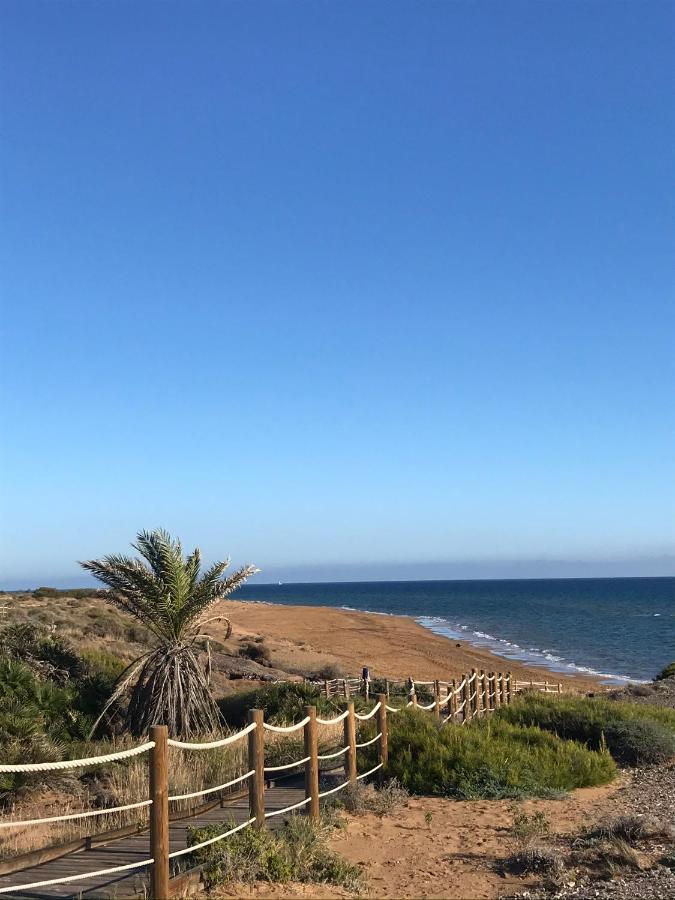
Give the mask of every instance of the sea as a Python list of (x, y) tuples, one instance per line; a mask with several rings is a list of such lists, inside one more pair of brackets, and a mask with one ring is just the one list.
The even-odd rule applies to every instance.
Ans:
[(235, 598), (294, 605), (328, 606), (377, 614), (411, 616), (422, 626), (451, 640), (462, 639), (506, 658), (568, 674), (583, 673), (601, 676), (610, 683), (649, 681), (667, 664), (675, 660), (675, 577), (653, 578), (608, 578), (496, 580), (249, 584), (238, 591)]

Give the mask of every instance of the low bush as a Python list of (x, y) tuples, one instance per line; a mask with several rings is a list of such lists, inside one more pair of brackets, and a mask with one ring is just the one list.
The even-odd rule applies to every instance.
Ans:
[(668, 678), (675, 677), (675, 660), (664, 667), (661, 671), (656, 677), (656, 681), (664, 680)]
[(407, 802), (410, 794), (400, 785), (396, 779), (392, 779), (378, 788), (373, 784), (365, 785), (359, 782), (346, 788), (342, 793), (340, 800), (336, 801), (336, 806), (356, 815), (372, 812), (379, 817), (389, 814)]
[(239, 656), (246, 658), (264, 665), (269, 665), (271, 662), (271, 654), (269, 648), (263, 643), (253, 641), (249, 641), (242, 644), (239, 648)]
[(458, 727), (450, 725), (439, 728), (428, 714), (408, 708), (389, 718), (389, 761), (386, 774), (397, 779), (410, 793), (449, 796), (465, 799), (489, 798), (556, 797), (573, 788), (609, 783), (615, 775), (615, 763), (606, 751), (593, 751), (535, 727), (524, 727), (494, 718)]
[(546, 875), (553, 880), (554, 884), (560, 881), (564, 873), (564, 864), (561, 854), (554, 848), (538, 846), (532, 846), (516, 851), (504, 860), (503, 868), (510, 873), (518, 875), (535, 874)]
[[(221, 841), (196, 851), (197, 861), (203, 865), (207, 886), (212, 887), (223, 882), (244, 881), (324, 883), (342, 886), (351, 891), (360, 891), (363, 886), (361, 871), (326, 846), (326, 838), (335, 825), (334, 819), (314, 825), (307, 817), (290, 816), (278, 832), (248, 827)], [(234, 822), (223, 825), (188, 830), (188, 843), (200, 843), (234, 827)]]
[(662, 762), (675, 755), (675, 710), (666, 708), (598, 698), (568, 697), (548, 697), (539, 693), (527, 693), (508, 706), (502, 708), (495, 714), (498, 720), (521, 726), (536, 726), (566, 739), (580, 742), (595, 750), (600, 750), (605, 744), (614, 758), (620, 765), (633, 766), (641, 764)]
[(634, 847), (647, 840), (672, 840), (675, 836), (675, 828), (668, 823), (664, 823), (651, 816), (625, 815), (602, 823), (584, 834), (584, 841), (591, 843), (610, 839), (619, 839)]

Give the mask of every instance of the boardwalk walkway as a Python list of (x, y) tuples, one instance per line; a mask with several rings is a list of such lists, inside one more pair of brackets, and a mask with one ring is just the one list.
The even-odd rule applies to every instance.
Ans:
[[(0, 888), (17, 887), (11, 892), (0, 896), (10, 898), (32, 898), (88, 898), (100, 900), (123, 900), (127, 898), (149, 896), (147, 870), (140, 869), (73, 882), (25, 890), (20, 886), (40, 881), (94, 871), (147, 859), (150, 854), (148, 832), (79, 852), (8, 875), (0, 876)], [(184, 848), (187, 844), (187, 832), (189, 828), (234, 821), (240, 823), (249, 818), (248, 800), (245, 796), (229, 803), (223, 808), (217, 807), (195, 817), (172, 822), (170, 826), (170, 852)], [(267, 811), (281, 810), (304, 798), (304, 788), (299, 777), (266, 789), (265, 800)], [(281, 825), (285, 817), (279, 816), (268, 819), (270, 827)], [(182, 857), (188, 868), (191, 861), (190, 856)]]

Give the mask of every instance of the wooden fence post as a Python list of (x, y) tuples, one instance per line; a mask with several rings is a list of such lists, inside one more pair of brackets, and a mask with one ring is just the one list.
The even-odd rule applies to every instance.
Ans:
[(349, 701), (347, 705), (348, 715), (344, 720), (344, 742), (348, 749), (345, 755), (345, 773), (351, 783), (356, 784), (357, 767), (356, 750), (356, 723), (354, 705), (353, 701)]
[(264, 733), (263, 722), (264, 718), (263, 711), (258, 709), (251, 709), (248, 713), (248, 724), (256, 723), (256, 728), (248, 733), (248, 768), (255, 773), (248, 779), (249, 791), (249, 801), (250, 817), (255, 819), (254, 827), (261, 828), (265, 825), (264, 811), (265, 807), (264, 758)]
[(434, 715), (437, 721), (440, 721), (440, 685), (439, 680), (436, 679), (434, 682), (434, 695), (435, 699), (434, 706)]
[(151, 870), (151, 893), (154, 898), (169, 898), (169, 821), (168, 792), (168, 730), (166, 725), (157, 725), (150, 728), (150, 740), (155, 742), (149, 757), (149, 777), (151, 806), (150, 807), (150, 852), (154, 861)]
[(498, 709), (501, 705), (502, 674), (500, 671), (495, 677), (495, 708)]
[(454, 723), (456, 720), (457, 698), (456, 692), (456, 681), (452, 678), (450, 685), (451, 696), (448, 704), (449, 708), (450, 719)]
[(475, 693), (474, 706), (475, 714), (479, 719), (482, 714), (482, 689), (480, 675), (476, 673), (475, 683), (474, 681)]
[(558, 682), (557, 687), (557, 693), (560, 694), (562, 693), (562, 683)]
[(386, 699), (389, 700), (390, 698), (390, 687), (389, 680), (385, 679), (384, 683), (385, 687), (385, 691)]
[(483, 714), (485, 714), (487, 707), (486, 687), (485, 672), (481, 669), (479, 674), (480, 676), (481, 705)]
[(388, 763), (388, 728), (387, 711), (386, 707), (387, 703), (387, 698), (385, 694), (378, 694), (377, 699), (381, 705), (377, 712), (377, 728), (381, 735), (379, 746), (379, 757), (378, 762), (386, 767)]
[(511, 704), (514, 698), (513, 683), (513, 677), (511, 672), (508, 672), (507, 675), (508, 682), (507, 683), (507, 704)]
[(329, 698), (330, 696), (330, 692), (328, 680), (324, 680), (324, 689), (326, 697)]
[(472, 718), (478, 715), (478, 678), (477, 671), (472, 668), (470, 677), (473, 679), (473, 691), (469, 690), (469, 696), (475, 694), (471, 703), (471, 714)]
[(507, 704), (507, 686), (506, 675), (502, 674), (500, 684), (500, 702), (502, 706)]
[(470, 717), (471, 713), (469, 700), (471, 687), (468, 682), (468, 678), (466, 674), (462, 674), (462, 681), (464, 682), (464, 686), (462, 692), (464, 703), (462, 711), (462, 720), (467, 721)]
[(313, 821), (318, 821), (320, 817), (319, 805), (319, 774), (318, 751), (318, 738), (316, 716), (316, 707), (312, 705), (304, 706), (304, 715), (310, 719), (305, 725), (303, 730), (304, 736), (304, 756), (309, 757), (305, 765), (305, 798), (311, 798), (307, 805), (309, 818)]
[(549, 692), (549, 684), (547, 680), (545, 680), (544, 683), (544, 692), (547, 693)]
[(343, 694), (345, 699), (349, 699), (350, 695), (350, 689), (348, 684), (347, 679), (343, 679)]

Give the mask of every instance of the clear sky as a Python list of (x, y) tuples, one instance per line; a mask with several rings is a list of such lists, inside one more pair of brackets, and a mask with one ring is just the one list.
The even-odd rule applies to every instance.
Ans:
[(675, 7), (671, 2), (398, 2), (329, 2), (127, 2), (3, 0), (0, 7), (2, 379), (1, 583), (74, 581), (75, 560), (125, 549), (139, 528), (162, 525), (213, 557), (256, 562), (269, 577), (341, 578), (371, 572), (414, 577), (563, 571), (567, 574), (672, 574), (675, 509), (673, 235), (673, 47)]

